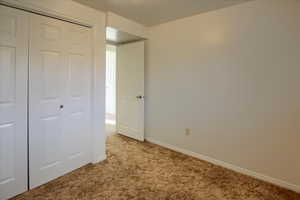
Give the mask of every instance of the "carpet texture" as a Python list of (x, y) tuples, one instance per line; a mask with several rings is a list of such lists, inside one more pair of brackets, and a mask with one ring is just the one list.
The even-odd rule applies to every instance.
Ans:
[(231, 171), (197, 159), (172, 151), (150, 143), (143, 143), (118, 135), (113, 135), (108, 138), (107, 146), (108, 150), (108, 159), (100, 164), (94, 165), (88, 165), (29, 192), (23, 194), (14, 198), (14, 200), (300, 200), (300, 194), (295, 193), (263, 182)]

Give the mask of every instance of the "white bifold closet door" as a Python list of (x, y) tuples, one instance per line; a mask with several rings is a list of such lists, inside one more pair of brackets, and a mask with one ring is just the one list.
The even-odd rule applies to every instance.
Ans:
[(28, 17), (26, 13), (21, 11), (6, 7), (0, 5), (0, 199), (6, 199), (23, 192), (27, 190), (27, 88), (28, 66)]
[(36, 187), (84, 165), (91, 162), (90, 107), (91, 73), (91, 31), (89, 28), (38, 15), (31, 14), (30, 22), (29, 75), (29, 150), (30, 188)]

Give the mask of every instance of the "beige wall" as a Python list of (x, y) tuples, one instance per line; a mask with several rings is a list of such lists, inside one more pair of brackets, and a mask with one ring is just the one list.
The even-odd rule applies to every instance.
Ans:
[[(256, 172), (300, 186), (300, 12), (300, 0), (258, 0), (243, 4), (183, 19), (152, 27), (147, 45), (146, 70), (146, 137), (182, 148)], [(191, 136), (185, 136), (185, 128), (191, 128)]]

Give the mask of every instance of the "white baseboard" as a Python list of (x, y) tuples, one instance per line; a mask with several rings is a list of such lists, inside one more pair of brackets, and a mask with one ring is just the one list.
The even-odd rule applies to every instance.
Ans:
[(94, 159), (92, 163), (95, 164), (96, 164), (103, 161), (107, 159), (107, 158), (106, 154), (98, 156), (96, 159)]
[(117, 129), (117, 133), (125, 136), (131, 138), (135, 139), (142, 142), (146, 139), (143, 137), (143, 136), (131, 134), (126, 133), (126, 131), (123, 131), (119, 129), (118, 131)]
[(177, 147), (173, 145), (162, 142), (159, 141), (152, 138), (147, 138), (146, 136), (146, 141), (150, 142), (175, 151), (178, 152), (203, 160), (208, 162), (234, 171), (239, 173), (244, 174), (263, 181), (291, 190), (299, 193), (300, 191), (300, 186), (298, 185), (292, 184), (282, 180), (270, 177), (266, 175), (262, 174), (243, 168), (234, 165), (203, 155), (184, 149)]

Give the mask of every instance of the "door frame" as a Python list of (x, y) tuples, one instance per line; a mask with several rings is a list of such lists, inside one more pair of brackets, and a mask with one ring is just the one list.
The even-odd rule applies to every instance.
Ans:
[[(50, 17), (88, 27), (92, 28), (92, 60), (91, 99), (91, 113), (90, 111), (92, 141), (93, 141), (91, 150), (92, 156), (91, 163), (97, 163), (106, 159), (105, 142), (106, 138), (105, 133), (105, 39), (105, 29), (106, 25), (105, 18), (105, 13), (86, 7), (69, 0), (60, 1), (62, 0), (46, 0), (42, 1), (30, 0), (0, 0), (0, 4), (22, 10)], [(56, 5), (51, 7), (50, 5)]]

